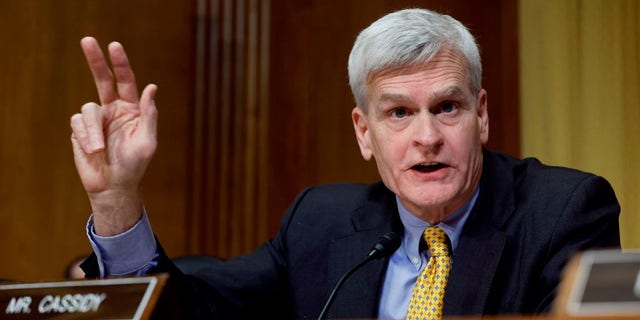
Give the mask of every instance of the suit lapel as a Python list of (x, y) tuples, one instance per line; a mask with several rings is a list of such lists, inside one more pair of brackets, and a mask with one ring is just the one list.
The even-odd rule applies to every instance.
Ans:
[(513, 189), (513, 180), (509, 166), (503, 167), (493, 154), (485, 151), (485, 158), (479, 196), (462, 231), (458, 245), (455, 252), (451, 274), (444, 302), (444, 315), (476, 314), (482, 314), (485, 308), (491, 286), (501, 258), (507, 239), (502, 227), (515, 210), (515, 203)]
[[(373, 317), (377, 303), (380, 284), (378, 280), (384, 269), (385, 265), (384, 260), (376, 260), (369, 262), (350, 275), (345, 281), (342, 286), (337, 292), (335, 299), (328, 313), (329, 318), (342, 318), (354, 315), (364, 315), (367, 317)], [(329, 257), (329, 283), (333, 287), (344, 274), (363, 260), (370, 249), (370, 244), (376, 240), (378, 235), (378, 231), (371, 231), (367, 232), (360, 232), (348, 237), (336, 240), (332, 245), (331, 253)]]
[(470, 232), (461, 236), (458, 248), (456, 250), (445, 298), (444, 315), (473, 314), (482, 314), (488, 297), (489, 292), (506, 240), (505, 234), (498, 229), (486, 229), (481, 232)]
[[(383, 186), (380, 191), (371, 195), (370, 200), (362, 207), (354, 211), (352, 217), (352, 222), (354, 226), (354, 233), (334, 240), (330, 247), (328, 278), (331, 288), (335, 285), (342, 276), (349, 270), (365, 259), (374, 244), (380, 236), (397, 228), (398, 224), (394, 220), (398, 217), (395, 196)], [(368, 262), (348, 277), (338, 291), (328, 313), (328, 318), (345, 318), (355, 316), (372, 318), (376, 316), (379, 296), (388, 259), (379, 259)]]

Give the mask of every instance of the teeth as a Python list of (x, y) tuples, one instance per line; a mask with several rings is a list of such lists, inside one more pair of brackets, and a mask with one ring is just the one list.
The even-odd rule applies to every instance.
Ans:
[(418, 164), (418, 166), (434, 166), (438, 164), (436, 163), (420, 163), (422, 164)]
[(436, 162), (432, 162), (434, 163), (425, 163), (417, 164), (413, 167), (416, 171), (417, 170), (424, 172), (428, 172), (434, 170), (435, 170), (441, 167), (441, 164)]

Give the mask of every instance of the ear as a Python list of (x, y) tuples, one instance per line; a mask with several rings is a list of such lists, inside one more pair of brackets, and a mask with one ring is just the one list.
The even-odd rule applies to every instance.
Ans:
[(367, 118), (364, 112), (360, 107), (356, 106), (352, 111), (352, 119), (357, 141), (363, 158), (368, 162), (372, 157), (372, 151), (370, 145), (370, 140), (368, 128)]
[(487, 92), (483, 89), (481, 89), (478, 95), (478, 110), (477, 108), (479, 125), (480, 139), (483, 146), (488, 142), (489, 136), (489, 117), (487, 107), (488, 103), (487, 102)]

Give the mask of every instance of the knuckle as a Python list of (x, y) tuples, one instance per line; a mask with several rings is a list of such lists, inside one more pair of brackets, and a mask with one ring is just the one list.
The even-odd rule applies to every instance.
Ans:
[(82, 105), (81, 110), (82, 113), (86, 113), (93, 112), (98, 108), (98, 105), (94, 103), (90, 102)]
[(77, 124), (82, 121), (82, 114), (76, 113), (70, 117), (70, 124), (73, 126)]

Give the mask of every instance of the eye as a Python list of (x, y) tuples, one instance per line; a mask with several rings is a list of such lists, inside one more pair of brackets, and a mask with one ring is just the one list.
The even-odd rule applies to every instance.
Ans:
[(444, 113), (449, 113), (454, 112), (457, 106), (453, 103), (449, 102), (446, 102), (441, 105), (441, 111)]
[(391, 115), (395, 118), (403, 118), (407, 116), (408, 114), (407, 110), (402, 108), (397, 108), (393, 110), (392, 109)]

